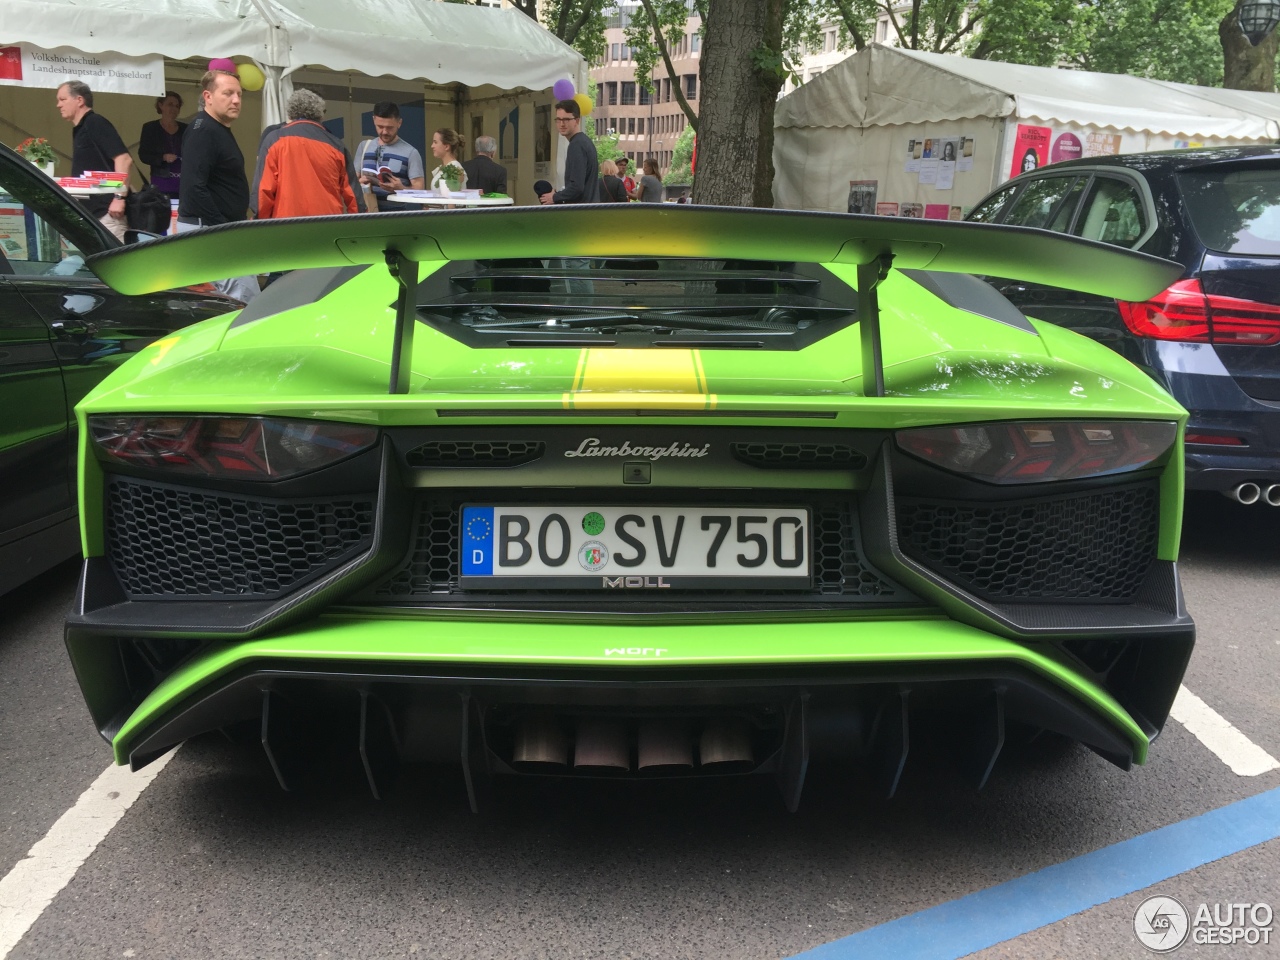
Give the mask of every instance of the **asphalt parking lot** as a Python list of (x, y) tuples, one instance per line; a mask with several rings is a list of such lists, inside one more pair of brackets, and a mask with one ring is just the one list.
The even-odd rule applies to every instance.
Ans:
[[(1124, 774), (1082, 748), (1010, 749), (981, 793), (958, 777), (944, 752), (911, 758), (897, 799), (882, 801), (855, 769), (814, 769), (799, 814), (787, 814), (771, 782), (725, 781), (634, 785), (524, 782), (503, 788), (482, 815), (470, 813), (460, 772), (449, 768), (411, 770), (383, 802), (372, 800), (362, 779), (338, 770), (324, 792), (282, 794), (260, 753), (214, 736), (188, 743), (172, 757), (63, 886), (5, 955), (17, 908), (0, 879), (0, 959), (260, 957), (645, 957), (782, 958), (812, 950), (820, 957), (947, 957), (1007, 915), (1019, 916), (1017, 936), (975, 954), (979, 957), (1125, 958), (1151, 956), (1133, 934), (1134, 910), (1156, 893), (1188, 904), (1280, 904), (1280, 839), (1260, 842), (1202, 864), (1179, 870), (1176, 851), (1143, 839), (1175, 824), (1183, 853), (1214, 829), (1237, 836), (1237, 820), (1193, 819), (1216, 810), (1229, 819), (1241, 800), (1266, 801), (1280, 786), (1280, 769), (1240, 776), (1181, 722), (1170, 721), (1146, 766)], [(61, 643), (61, 621), (74, 587), (75, 565), (66, 565), (0, 602), (0, 878), (9, 876), (109, 765), (109, 752), (90, 724)], [(1206, 496), (1189, 500), (1181, 572), (1200, 640), (1184, 686), (1267, 755), (1280, 756), (1280, 511)], [(1047, 868), (1061, 869), (1063, 901), (1077, 880), (1099, 883), (1113, 898), (1061, 920), (1025, 878)], [(1280, 957), (1274, 922), (1270, 944), (1183, 944), (1176, 957)], [(1131, 890), (1119, 876), (1127, 861), (1146, 858), (1160, 882)], [(928, 930), (947, 911), (949, 926)]]

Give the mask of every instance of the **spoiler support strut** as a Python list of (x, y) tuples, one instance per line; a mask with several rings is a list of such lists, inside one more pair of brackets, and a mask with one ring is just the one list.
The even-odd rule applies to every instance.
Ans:
[(418, 281), (418, 261), (407, 257), (398, 250), (386, 249), (383, 253), (388, 270), (399, 285), (396, 303), (396, 316), (389, 388), (389, 394), (407, 394), (409, 390), (414, 332), (416, 324), (414, 297)]
[(864, 396), (885, 397), (884, 375), (877, 287), (886, 278), (894, 260), (893, 253), (882, 253), (869, 263), (860, 263), (857, 268), (857, 283), (859, 323)]

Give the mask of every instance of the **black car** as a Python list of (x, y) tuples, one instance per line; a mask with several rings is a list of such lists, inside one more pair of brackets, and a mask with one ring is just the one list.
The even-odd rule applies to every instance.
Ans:
[(84, 266), (88, 255), (121, 246), (117, 240), (51, 179), (8, 148), (0, 146), (0, 503), (0, 595), (80, 551), (76, 501), (76, 423), (72, 411), (77, 402), (127, 356), (182, 327), (241, 306), (237, 301), (197, 289), (173, 290), (147, 296), (123, 296), (112, 291)]
[(1142, 303), (1121, 302), (1018, 281), (992, 281), (1000, 291), (1030, 316), (1067, 327), (1105, 343), (1148, 372), (1191, 413), (1186, 435), (1187, 488), (1220, 491), (1243, 503), (1265, 502), (1280, 507), (1280, 145), (1168, 151), (1092, 158), (1056, 164), (1013, 179), (980, 202), (969, 215), (969, 220), (1040, 227), (1138, 250), (1183, 263), (1185, 275), (1157, 297)]

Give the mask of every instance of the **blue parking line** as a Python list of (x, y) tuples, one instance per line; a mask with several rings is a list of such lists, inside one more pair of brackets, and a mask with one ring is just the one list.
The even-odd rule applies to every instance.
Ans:
[(876, 960), (955, 960), (1117, 898), (1138, 891), (1202, 865), (1280, 837), (1280, 787), (1196, 817), (1170, 825), (1022, 877), (836, 940), (799, 954), (795, 960)]

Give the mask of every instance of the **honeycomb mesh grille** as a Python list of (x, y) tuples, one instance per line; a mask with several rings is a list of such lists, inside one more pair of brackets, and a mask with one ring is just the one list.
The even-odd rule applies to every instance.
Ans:
[(741, 442), (731, 444), (731, 454), (741, 462), (763, 467), (782, 468), (837, 468), (860, 469), (866, 465), (867, 457), (852, 447), (844, 444), (828, 443)]
[(488, 466), (515, 466), (531, 462), (542, 457), (546, 448), (543, 442), (514, 440), (498, 441), (465, 441), (439, 440), (421, 444), (406, 454), (406, 462), (411, 467)]
[[(811, 548), (814, 561), (813, 586), (792, 590), (727, 589), (680, 590), (680, 598), (752, 598), (769, 597), (818, 600), (846, 598), (853, 600), (912, 600), (909, 594), (877, 573), (860, 554), (856, 523), (850, 503), (814, 505)], [(554, 597), (583, 591), (562, 589), (465, 591), (458, 586), (461, 503), (420, 503), (415, 520), (415, 537), (411, 552), (397, 572), (375, 590), (375, 597), (385, 600), (411, 600), (432, 597)]]
[(131, 597), (232, 597), (271, 598), (357, 555), (371, 544), (374, 512), (373, 500), (273, 501), (171, 487), (113, 478), (107, 488), (108, 556), (124, 590)]
[(989, 600), (1126, 602), (1134, 599), (1155, 557), (1158, 537), (1158, 495), (1153, 484), (1065, 498), (1049, 498), (1008, 503), (947, 502), (910, 498), (898, 500), (898, 526), (901, 548), (908, 555), (972, 593)]

